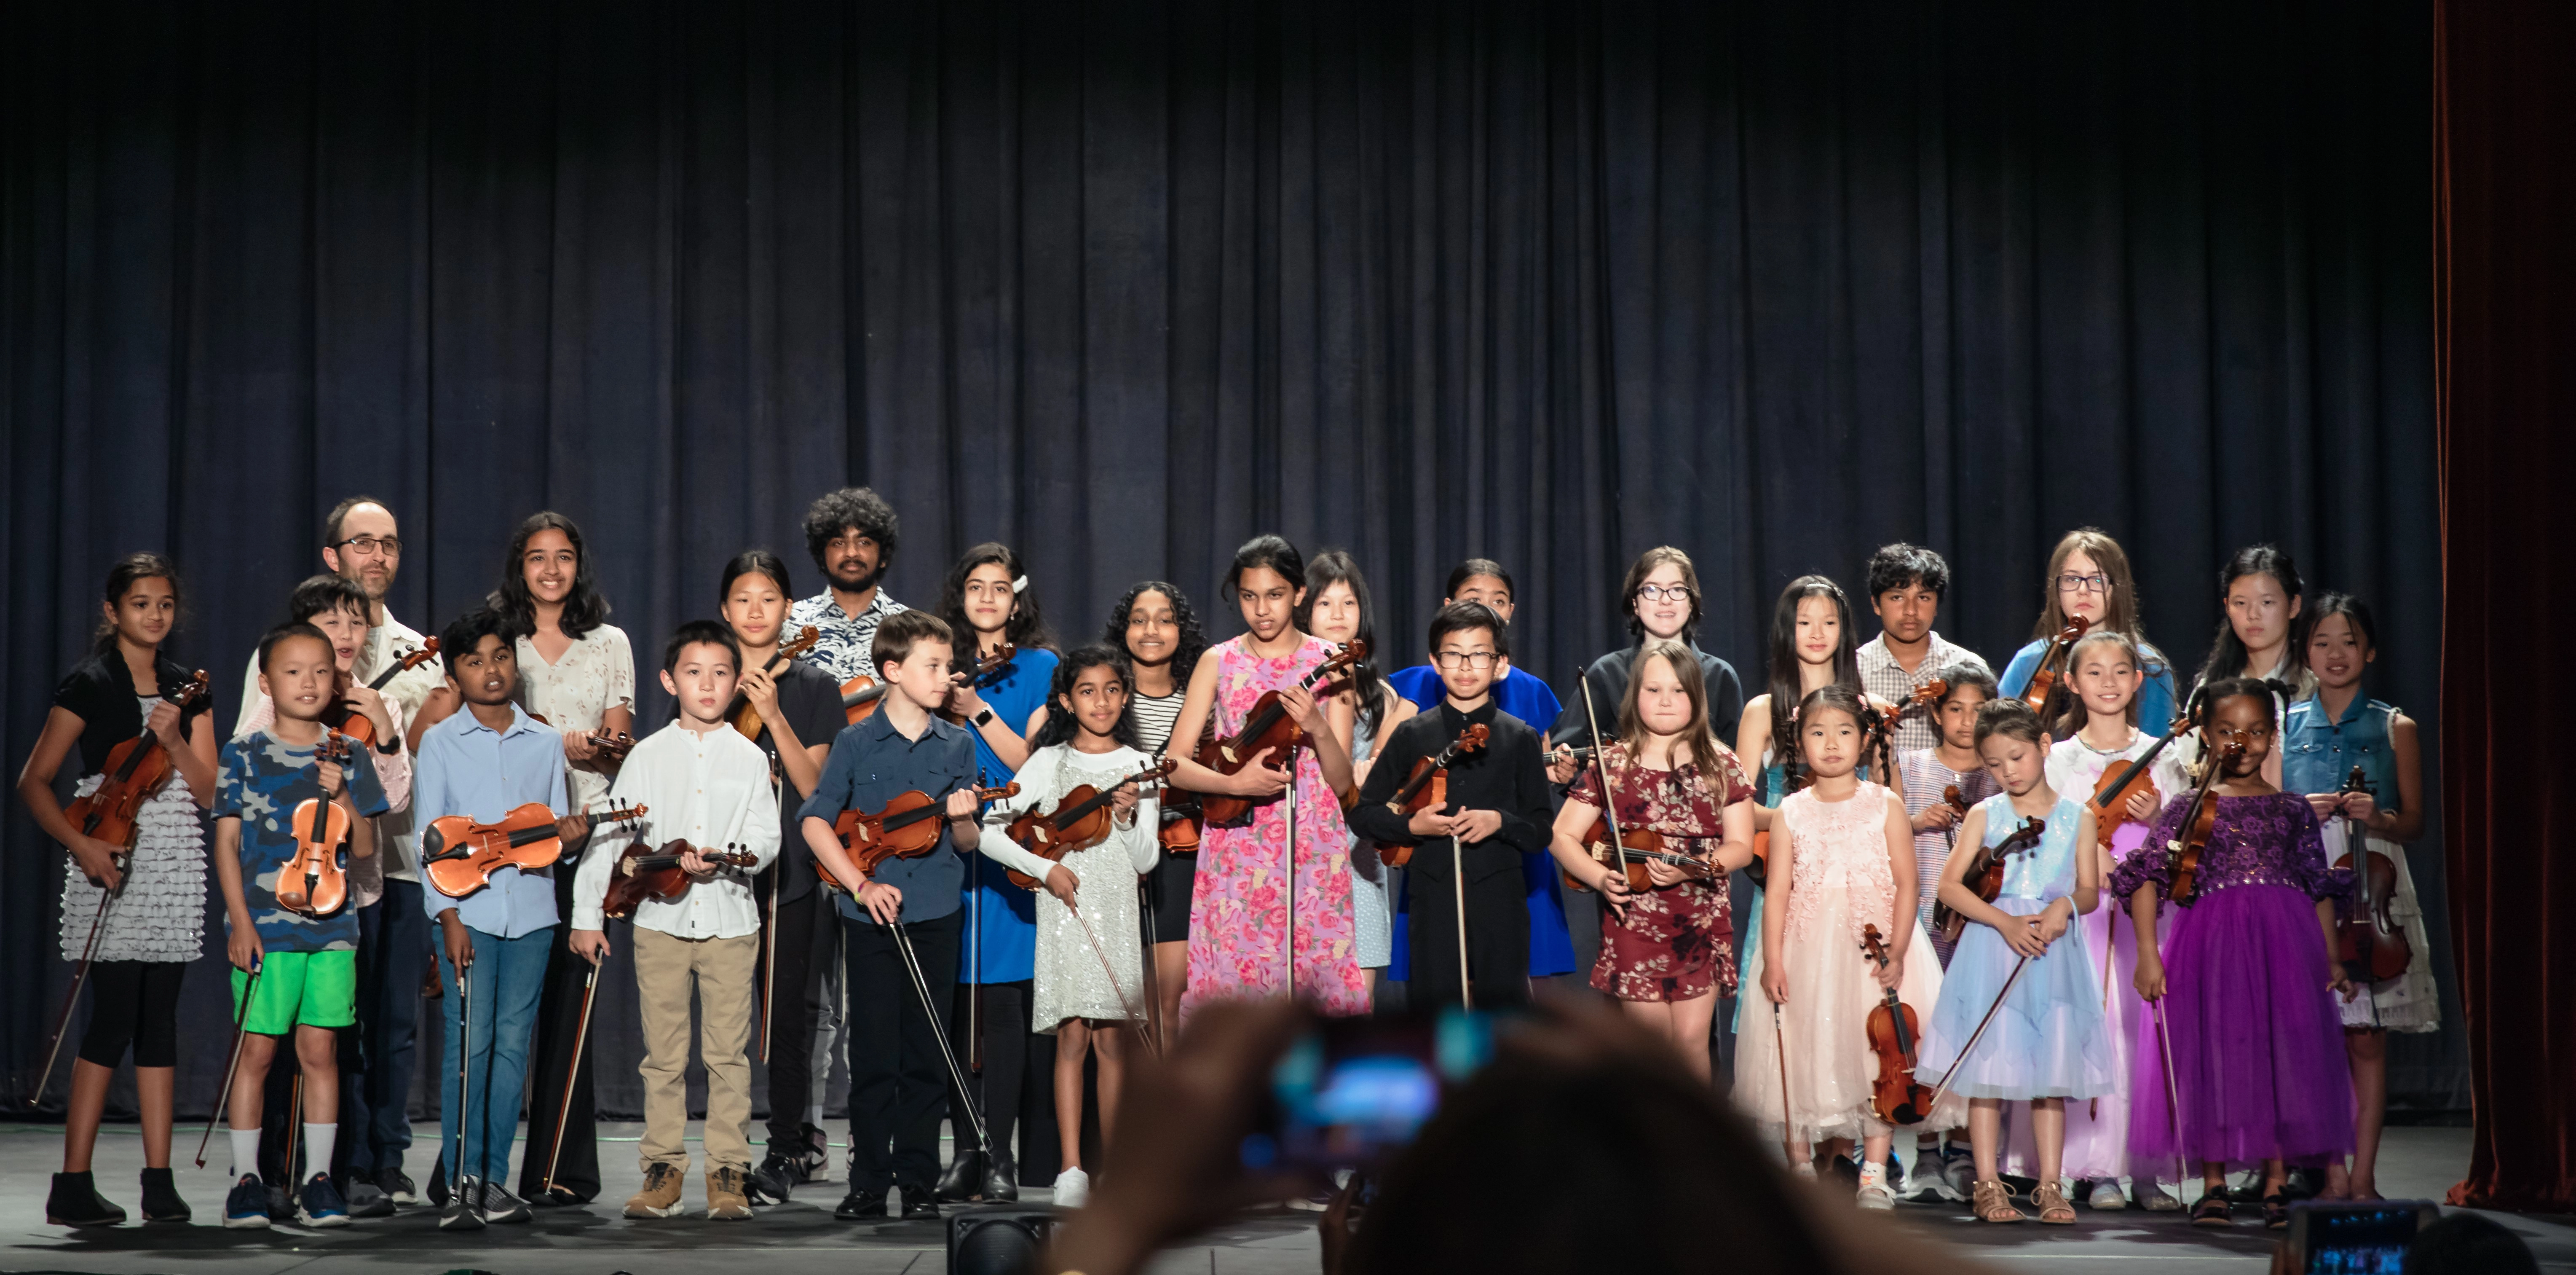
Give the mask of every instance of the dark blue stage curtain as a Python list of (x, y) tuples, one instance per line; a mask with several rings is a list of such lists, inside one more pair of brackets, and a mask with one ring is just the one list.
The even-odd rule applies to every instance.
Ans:
[[(177, 653), (214, 670), (225, 725), (245, 650), (316, 560), (319, 514), (357, 490), (389, 500), (411, 545), (391, 604), (415, 626), (451, 615), (493, 585), (511, 524), (539, 507), (577, 518), (636, 651), (713, 605), (718, 564), (749, 544), (784, 549), (812, 591), (797, 521), (819, 490), (862, 481), (890, 494), (907, 520), (893, 595), (925, 603), (950, 555), (985, 538), (1017, 544), (1060, 632), (1084, 633), (1136, 578), (1177, 580), (1206, 610), (1230, 548), (1255, 531), (1352, 549), (1371, 575), (1388, 641), (1409, 652), (1455, 559), (1491, 555), (1518, 573), (1522, 666), (1553, 681), (1623, 637), (1612, 594), (1635, 552), (1668, 541), (1696, 554), (1708, 590), (1705, 644), (1757, 681), (1772, 596), (1793, 575), (1822, 570), (1854, 587), (1874, 545), (1919, 540), (1957, 564), (1941, 629), (2000, 661), (2031, 634), (2046, 553), (2062, 530), (2099, 523), (2132, 548), (2151, 632), (2189, 671), (2218, 619), (2216, 568), (2241, 543), (2283, 543), (2315, 584), (2368, 596), (2386, 630), (2377, 693), (2433, 721), (2439, 588), (2430, 359), (2430, 21), (2421, 3), (1351, 3), (457, 3), (17, 4), (0, 9), (0, 408), (7, 430), (5, 741), (14, 765), (97, 614), (90, 594), (115, 554), (164, 548), (189, 571), (193, 617)], [(13, 804), (0, 863), (5, 1052), (23, 1076), (67, 971), (53, 953), (59, 859)], [(191, 989), (182, 1109), (210, 1103), (226, 1029), (214, 944)], [(2457, 1035), (2400, 1043), (2401, 1098), (2464, 1106)], [(629, 987), (600, 1020), (602, 1106), (636, 1109)], [(2442, 929), (2441, 851), (2428, 838), (2413, 865)]]

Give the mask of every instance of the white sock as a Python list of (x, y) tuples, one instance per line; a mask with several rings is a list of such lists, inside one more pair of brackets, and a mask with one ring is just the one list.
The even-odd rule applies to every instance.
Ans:
[(810, 1104), (806, 1109), (805, 1122), (820, 1128), (823, 1120), (823, 1106), (819, 1104)]
[(337, 1124), (318, 1124), (307, 1122), (303, 1124), (303, 1136), (308, 1149), (305, 1154), (305, 1163), (312, 1168), (308, 1178), (314, 1174), (328, 1174), (335, 1148)]
[(261, 1129), (254, 1127), (249, 1129), (228, 1129), (233, 1158), (232, 1174), (237, 1177), (244, 1174), (254, 1174), (258, 1172)]

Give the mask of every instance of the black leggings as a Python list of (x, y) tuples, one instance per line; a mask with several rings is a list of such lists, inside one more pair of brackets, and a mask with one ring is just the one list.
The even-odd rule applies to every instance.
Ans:
[(92, 1012), (77, 1057), (112, 1070), (120, 1064), (130, 1044), (137, 1068), (175, 1067), (177, 1059), (175, 1009), (186, 964), (177, 962), (99, 961), (92, 963), (89, 978), (93, 991)]

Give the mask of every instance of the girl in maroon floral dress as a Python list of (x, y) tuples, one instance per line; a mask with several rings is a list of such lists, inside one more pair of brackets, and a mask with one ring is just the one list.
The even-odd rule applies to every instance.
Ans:
[[(1710, 1076), (1707, 1042), (1718, 996), (1734, 994), (1736, 975), (1725, 873), (1751, 860), (1752, 791), (1738, 760), (1711, 732), (1701, 665), (1684, 645), (1654, 640), (1640, 653), (1626, 701), (1616, 706), (1616, 739), (1576, 777), (1553, 828), (1551, 850), (1570, 878), (1603, 895), (1602, 943), (1591, 986), (1618, 999), (1628, 1014), (1667, 1035), (1703, 1080)], [(1595, 858), (1584, 846), (1603, 811), (1603, 774), (1607, 772), (1620, 830), (1646, 828), (1662, 835), (1666, 849), (1710, 863), (1706, 879), (1692, 869), (1654, 861), (1645, 866), (1652, 888), (1633, 892), (1619, 866)]]

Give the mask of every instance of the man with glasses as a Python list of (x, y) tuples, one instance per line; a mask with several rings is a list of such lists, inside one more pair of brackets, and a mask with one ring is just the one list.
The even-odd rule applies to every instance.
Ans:
[[(358, 909), (360, 925), (355, 1026), (341, 1033), (340, 1137), (332, 1171), (352, 1217), (389, 1216), (398, 1204), (417, 1203), (416, 1187), (402, 1167), (411, 1138), (408, 1105), (415, 1061), (415, 1025), (430, 942), (418, 867), (418, 839), (408, 807), (377, 818), (378, 863), (384, 876), (382, 898)], [(339, 502), (324, 519), (321, 556), (326, 569), (360, 585), (370, 602), (370, 629), (351, 670), (353, 682), (367, 685), (425, 642), (423, 636), (391, 615), (384, 599), (398, 573), (403, 546), (394, 516), (381, 500), (360, 494)], [(432, 659), (395, 675), (380, 692), (400, 705), (415, 741), (426, 702), (444, 687), (442, 664)], [(273, 1093), (264, 1107), (271, 1128), (262, 1145), (284, 1151), (287, 1067), (270, 1071)], [(235, 735), (243, 733), (261, 700), (256, 652), (249, 664)], [(390, 753), (404, 741), (382, 740), (376, 747)], [(263, 1168), (266, 1181), (299, 1181), (294, 1175), (273, 1177)]]

